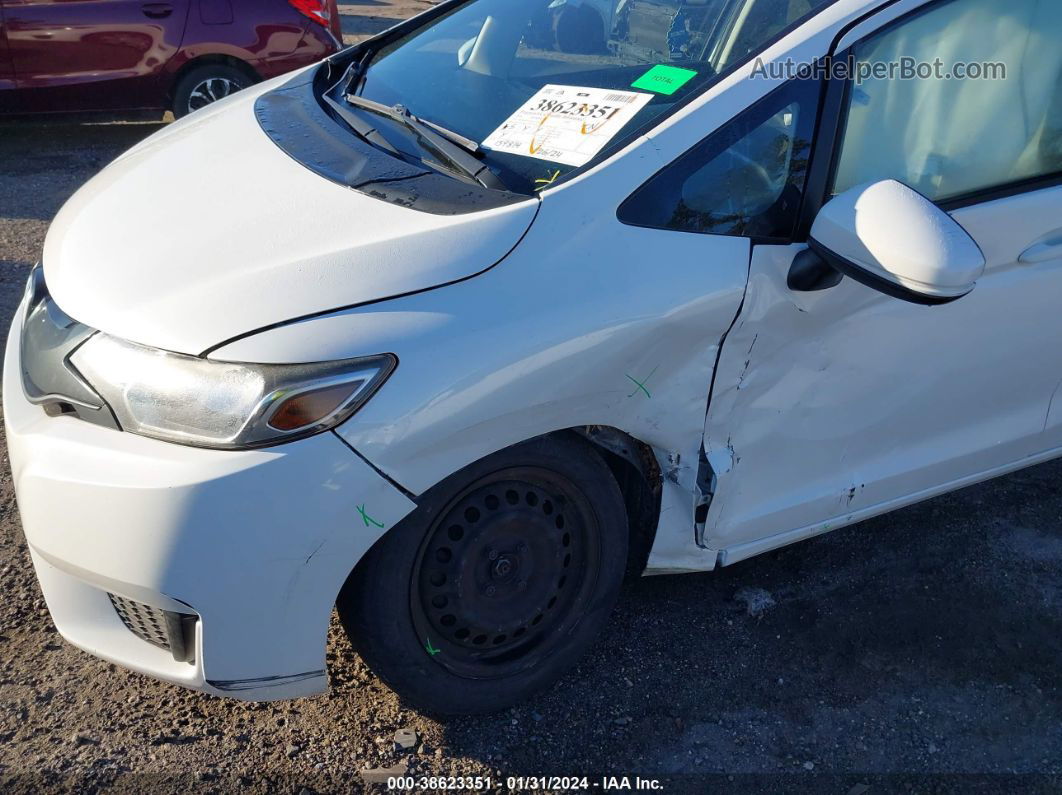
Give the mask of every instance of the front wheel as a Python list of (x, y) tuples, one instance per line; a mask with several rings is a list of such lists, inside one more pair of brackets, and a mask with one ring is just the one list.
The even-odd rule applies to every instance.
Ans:
[(339, 616), (352, 643), (372, 670), (411, 705), (429, 712), (448, 715), (485, 713), (502, 709), (550, 685), (578, 660), (603, 628), (618, 594), (626, 566), (628, 537), (627, 519), (622, 496), (608, 466), (588, 443), (576, 437), (545, 437), (499, 452), (456, 473), (424, 494), (416, 510), (373, 547), (349, 578), (338, 600)]

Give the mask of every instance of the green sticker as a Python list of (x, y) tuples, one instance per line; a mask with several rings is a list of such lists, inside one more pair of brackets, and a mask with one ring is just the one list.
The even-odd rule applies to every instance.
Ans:
[(631, 84), (632, 88), (649, 90), (660, 94), (669, 95), (674, 93), (696, 75), (696, 71), (660, 64), (653, 67)]

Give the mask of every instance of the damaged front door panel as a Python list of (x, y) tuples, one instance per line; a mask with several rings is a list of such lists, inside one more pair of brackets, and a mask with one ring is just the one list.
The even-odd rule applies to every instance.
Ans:
[[(870, 516), (989, 475), (1045, 450), (1050, 442), (1042, 437), (1045, 412), (1057, 380), (1057, 368), (1041, 366), (1038, 353), (1051, 348), (1053, 300), (1034, 288), (1032, 275), (992, 257), (975, 291), (947, 306), (920, 306), (889, 297), (848, 278), (822, 291), (792, 291), (786, 277), (803, 246), (757, 246), (753, 253), (748, 292), (739, 318), (723, 345), (705, 430), (706, 455), (716, 467), (718, 482), (705, 529), (705, 543), (730, 562)], [(979, 207), (954, 213), (975, 238), (991, 234)], [(1002, 336), (990, 317), (1003, 317), (1022, 334)]]

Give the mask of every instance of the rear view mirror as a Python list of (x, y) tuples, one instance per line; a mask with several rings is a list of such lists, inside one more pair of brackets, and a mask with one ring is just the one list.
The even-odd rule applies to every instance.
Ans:
[(888, 295), (919, 304), (940, 304), (955, 300), (970, 292), (984, 271), (985, 259), (978, 245), (957, 222), (922, 195), (898, 181), (888, 180), (852, 188), (829, 201), (818, 214), (811, 231), (809, 246), (835, 269), (861, 283)]

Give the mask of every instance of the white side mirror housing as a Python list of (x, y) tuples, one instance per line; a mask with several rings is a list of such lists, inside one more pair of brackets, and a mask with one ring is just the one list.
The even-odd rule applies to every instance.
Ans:
[(835, 269), (857, 281), (891, 296), (922, 304), (940, 304), (955, 300), (970, 292), (984, 271), (985, 259), (978, 245), (956, 221), (919, 193), (894, 179), (854, 187), (829, 201), (818, 214), (811, 230), (810, 247)]

